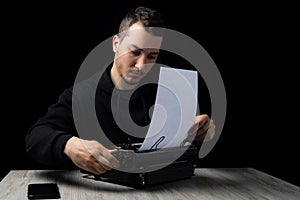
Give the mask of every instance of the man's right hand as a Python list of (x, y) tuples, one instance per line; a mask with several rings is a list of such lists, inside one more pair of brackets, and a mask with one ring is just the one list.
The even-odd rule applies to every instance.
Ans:
[(113, 155), (118, 149), (109, 150), (97, 141), (84, 140), (74, 136), (68, 140), (65, 146), (64, 153), (72, 160), (74, 164), (80, 168), (91, 172), (95, 174), (100, 174), (104, 173), (108, 170), (119, 167), (119, 163), (117, 159)]

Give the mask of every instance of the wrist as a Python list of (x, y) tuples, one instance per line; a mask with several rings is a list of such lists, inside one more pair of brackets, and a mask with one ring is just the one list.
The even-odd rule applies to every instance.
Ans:
[(69, 157), (70, 157), (70, 153), (75, 142), (78, 138), (74, 136), (70, 138), (66, 143), (64, 150), (64, 154), (65, 154)]

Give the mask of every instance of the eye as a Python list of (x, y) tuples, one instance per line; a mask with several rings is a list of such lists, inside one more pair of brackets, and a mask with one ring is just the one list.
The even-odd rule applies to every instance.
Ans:
[(139, 56), (141, 53), (139, 50), (135, 50), (130, 52), (135, 56)]
[(149, 54), (148, 57), (148, 59), (152, 60), (157, 58), (157, 55), (155, 54)]

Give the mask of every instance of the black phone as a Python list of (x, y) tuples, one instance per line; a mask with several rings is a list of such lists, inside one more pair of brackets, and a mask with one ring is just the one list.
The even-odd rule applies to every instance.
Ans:
[(60, 196), (59, 189), (56, 183), (32, 183), (28, 185), (28, 189), (27, 194), (28, 199), (56, 199), (60, 198)]

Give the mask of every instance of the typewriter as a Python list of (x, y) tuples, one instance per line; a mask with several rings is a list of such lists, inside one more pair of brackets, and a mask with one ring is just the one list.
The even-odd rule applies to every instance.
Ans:
[(120, 162), (120, 169), (113, 169), (101, 175), (96, 175), (81, 169), (81, 173), (85, 174), (85, 177), (92, 178), (99, 181), (103, 181), (136, 188), (143, 188), (147, 186), (160, 184), (178, 180), (190, 178), (194, 175), (194, 171), (196, 167), (195, 161), (197, 158), (197, 146), (190, 144), (187, 146), (175, 147), (171, 147), (159, 149), (140, 151), (139, 150), (141, 143), (127, 143), (118, 145), (119, 151), (114, 155)]

